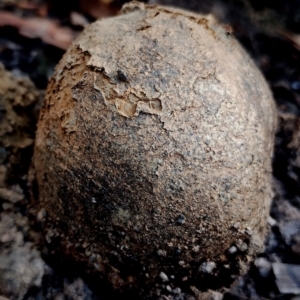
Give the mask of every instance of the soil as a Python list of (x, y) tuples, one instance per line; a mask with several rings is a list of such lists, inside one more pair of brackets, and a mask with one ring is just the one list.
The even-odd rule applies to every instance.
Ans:
[[(232, 249), (232, 261), (240, 269), (245, 267), (246, 275), (238, 276), (235, 268), (229, 268), (229, 271), (217, 274), (212, 265), (201, 265), (202, 270), (208, 273), (203, 284), (188, 281), (181, 285), (163, 282), (164, 274), (157, 278), (157, 289), (150, 297), (157, 299), (298, 299), (300, 292), (300, 187), (299, 183), (300, 171), (300, 47), (298, 32), (299, 28), (300, 5), (295, 1), (291, 1), (287, 4), (282, 1), (208, 1), (200, 5), (198, 1), (150, 0), (151, 4), (158, 3), (175, 5), (198, 12), (211, 12), (224, 23), (228, 24), (228, 28), (248, 51), (265, 76), (271, 88), (276, 102), (279, 119), (273, 163), (273, 184), (274, 196), (269, 219), (269, 233), (265, 242), (265, 250), (250, 266), (248, 272), (246, 265), (237, 262), (238, 253), (243, 249)], [(120, 299), (124, 298), (92, 274), (85, 272), (84, 266), (74, 262), (67, 254), (62, 254), (55, 246), (55, 237), (44, 234), (40, 223), (47, 217), (44, 210), (38, 211), (30, 199), (30, 189), (28, 183), (28, 171), (31, 160), (38, 112), (42, 102), (47, 82), (64, 51), (48, 43), (49, 39), (24, 37), (16, 27), (7, 25), (0, 28), (0, 60), (9, 72), (0, 66), (0, 267), (0, 299)], [(80, 2), (68, 1), (68, 5), (61, 10), (55, 0), (51, 5), (41, 1), (2, 1), (0, 3), (1, 11), (9, 12), (20, 17), (32, 18), (37, 16), (58, 22), (59, 26), (66, 26), (78, 34), (82, 29), (82, 23), (74, 25), (70, 12), (76, 12), (88, 22), (94, 19), (88, 11), (83, 11)], [(114, 15), (121, 2), (116, 2), (102, 1), (106, 6), (106, 15)]]

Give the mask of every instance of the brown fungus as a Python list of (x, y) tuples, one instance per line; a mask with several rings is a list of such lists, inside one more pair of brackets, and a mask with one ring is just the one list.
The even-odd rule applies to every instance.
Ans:
[(128, 283), (135, 285), (152, 281), (161, 274), (175, 274), (180, 267), (214, 259), (235, 245), (238, 252), (239, 243), (250, 256), (262, 250), (271, 196), (271, 160), (276, 119), (275, 107), (266, 82), (247, 54), (227, 31), (211, 18), (173, 9), (135, 3), (127, 5), (119, 16), (98, 21), (87, 27), (83, 33), (71, 46), (59, 64), (49, 84), (47, 94), (39, 121), (32, 169), (35, 175), (39, 191), (38, 204), (48, 212), (52, 223), (56, 224), (58, 233), (77, 259), (89, 262), (117, 287)]

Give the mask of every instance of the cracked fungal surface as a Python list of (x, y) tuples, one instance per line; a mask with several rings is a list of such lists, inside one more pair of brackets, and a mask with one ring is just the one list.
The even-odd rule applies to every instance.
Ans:
[(39, 189), (38, 200), (39, 206), (45, 208), (67, 248), (80, 260), (87, 261), (117, 287), (152, 282), (159, 273), (175, 274), (182, 268), (178, 261), (185, 261), (185, 266), (218, 257), (236, 242), (242, 240), (248, 243), (249, 256), (262, 250), (271, 195), (270, 181), (271, 161), (276, 115), (272, 97), (265, 81), (251, 60), (229, 33), (211, 18), (191, 14), (178, 10), (134, 3), (127, 5), (120, 16), (98, 21), (88, 27), (65, 54), (49, 84), (47, 94), (39, 121), (32, 169)]

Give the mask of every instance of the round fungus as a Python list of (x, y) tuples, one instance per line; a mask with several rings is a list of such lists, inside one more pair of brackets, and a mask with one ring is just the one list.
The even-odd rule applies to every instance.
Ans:
[(179, 270), (178, 260), (185, 266), (215, 259), (236, 245), (252, 255), (262, 250), (271, 198), (271, 161), (276, 120), (275, 106), (269, 89), (259, 70), (231, 34), (210, 16), (202, 16), (170, 8), (133, 3), (125, 6), (119, 16), (99, 20), (87, 27), (68, 50), (58, 65), (48, 87), (46, 98), (39, 119), (32, 170), (35, 175), (38, 191), (38, 205), (46, 210), (59, 235), (76, 259), (88, 262), (117, 287), (151, 282), (160, 276), (164, 280)]

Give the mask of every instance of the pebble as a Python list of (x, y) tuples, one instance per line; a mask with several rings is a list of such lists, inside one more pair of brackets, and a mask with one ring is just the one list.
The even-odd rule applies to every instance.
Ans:
[(255, 255), (255, 253), (262, 253), (264, 250), (264, 242), (258, 234), (252, 234), (251, 237), (249, 244), (249, 245), (247, 253), (250, 257), (251, 256)]
[(210, 274), (216, 266), (216, 263), (214, 262), (205, 262), (203, 263), (199, 266), (199, 267), (198, 271), (203, 273)]
[(274, 252), (274, 248), (275, 250), (279, 243), (279, 242), (277, 237), (274, 232), (270, 231), (270, 232), (267, 237), (266, 244), (266, 252)]
[(223, 299), (223, 295), (220, 293), (216, 291), (208, 290), (209, 291), (200, 294), (198, 298), (200, 300), (200, 299), (203, 300), (221, 300)]
[(15, 203), (20, 201), (24, 199), (24, 195), (22, 194), (18, 191), (10, 190), (6, 188), (0, 188), (0, 198), (10, 202)]
[(291, 294), (295, 295), (300, 294), (300, 265), (287, 264), (279, 263), (274, 263), (273, 262), (272, 267), (276, 280), (276, 284), (279, 291), (283, 294)]
[(248, 227), (246, 227), (245, 232), (247, 235), (252, 236), (253, 233), (252, 228)]
[(42, 221), (46, 218), (47, 214), (46, 210), (43, 208), (41, 209), (40, 209), (37, 215), (37, 219), (38, 221)]
[(281, 235), (285, 241), (287, 245), (291, 245), (293, 240), (293, 238), (298, 232), (300, 235), (300, 220), (292, 220), (292, 221), (282, 224), (280, 224), (279, 228)]
[(8, 203), (6, 202), (2, 204), (2, 205), (3, 210), (7, 211), (5, 210), (11, 210), (15, 207), (14, 206), (12, 203)]
[(248, 245), (240, 239), (238, 241), (237, 239), (236, 246), (239, 250), (243, 252), (247, 250), (248, 249)]
[(178, 287), (177, 287), (173, 289), (173, 293), (176, 294), (181, 294), (181, 289)]
[(300, 82), (298, 81), (293, 81), (293, 83), (292, 81), (290, 85), (291, 89), (293, 89), (295, 91), (299, 91), (300, 89)]
[(2, 244), (3, 243), (7, 243), (13, 241), (14, 237), (10, 234), (6, 233), (7, 234), (2, 235), (0, 240)]
[(188, 277), (186, 276), (182, 278), (183, 283), (184, 282), (188, 280)]
[(261, 277), (265, 278), (268, 277), (272, 268), (271, 262), (269, 262), (266, 258), (262, 257), (260, 257), (255, 260), (254, 264), (258, 270)]
[(203, 292), (199, 291), (196, 287), (192, 286), (190, 288), (191, 290), (198, 300), (222, 300), (223, 298), (223, 294), (219, 293), (219, 292), (208, 289), (207, 291)]
[(169, 281), (169, 279), (167, 275), (163, 272), (160, 272), (159, 276), (163, 282), (165, 282)]
[(166, 257), (167, 255), (167, 251), (159, 249), (157, 252), (158, 257), (159, 256)]
[(234, 224), (233, 227), (234, 229), (238, 230), (240, 227), (240, 222), (238, 222)]
[(181, 214), (177, 217), (176, 222), (178, 225), (183, 225), (185, 222), (185, 216)]
[(54, 298), (54, 300), (64, 300), (65, 298), (64, 294), (62, 293), (58, 293)]
[(172, 292), (172, 288), (168, 285), (167, 284), (166, 289), (167, 291)]
[(236, 248), (238, 247), (233, 246), (229, 248), (228, 251), (229, 254), (233, 254), (236, 253), (238, 249)]
[(200, 249), (200, 246), (198, 245), (194, 245), (192, 249), (193, 252), (198, 253)]
[(178, 255), (182, 254), (181, 253), (181, 250), (178, 248), (175, 249), (175, 254)]
[(268, 224), (272, 227), (276, 226), (277, 225), (277, 221), (270, 216), (269, 217), (267, 221)]

